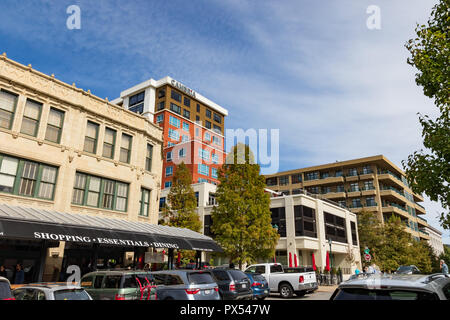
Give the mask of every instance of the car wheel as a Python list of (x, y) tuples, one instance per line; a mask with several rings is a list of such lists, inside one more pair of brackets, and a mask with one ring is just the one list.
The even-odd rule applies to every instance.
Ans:
[(296, 296), (301, 297), (302, 297), (308, 292), (304, 291), (297, 291), (299, 292), (295, 292)]
[(282, 298), (291, 298), (293, 295), (293, 290), (290, 284), (282, 284), (279, 289), (280, 294)]

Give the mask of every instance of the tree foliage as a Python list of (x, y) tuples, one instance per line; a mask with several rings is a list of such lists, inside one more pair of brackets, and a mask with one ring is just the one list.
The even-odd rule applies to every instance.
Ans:
[(434, 100), (436, 106), (439, 110), (439, 116), (433, 119), (426, 115), (419, 115), (419, 120), (422, 127), (423, 144), (426, 150), (415, 151), (407, 160), (402, 162), (409, 182), (414, 192), (419, 193), (424, 193), (434, 201), (440, 201), (446, 211), (441, 213), (441, 224), (445, 229), (450, 229), (450, 182), (450, 120), (449, 115), (450, 83), (450, 38), (449, 34), (450, 26), (450, 0), (441, 0), (433, 9), (427, 25), (417, 25), (416, 30), (417, 37), (409, 40), (405, 45), (412, 56), (406, 61), (418, 70), (415, 77), (416, 84), (422, 87), (425, 95)]
[(425, 241), (417, 241), (413, 240), (410, 234), (405, 231), (405, 226), (401, 221), (399, 217), (392, 216), (383, 224), (373, 213), (364, 211), (358, 214), (358, 230), (361, 252), (363, 256), (365, 247), (368, 247), (372, 256), (372, 262), (376, 263), (384, 272), (392, 272), (402, 265), (415, 265), (424, 273), (431, 273), (436, 265), (436, 258), (429, 244)]
[(215, 235), (215, 239), (222, 247), (226, 255), (230, 258), (230, 262), (237, 262), (241, 268), (242, 264), (254, 262), (258, 258), (269, 258), (274, 256), (275, 247), (279, 237), (277, 231), (272, 226), (271, 222), (270, 199), (269, 195), (264, 192), (265, 186), (265, 179), (260, 174), (260, 167), (252, 161), (252, 154), (248, 145), (236, 145), (230, 153), (227, 160), (218, 173), (220, 183), (217, 189), (216, 196), (218, 204), (212, 211), (212, 230)]

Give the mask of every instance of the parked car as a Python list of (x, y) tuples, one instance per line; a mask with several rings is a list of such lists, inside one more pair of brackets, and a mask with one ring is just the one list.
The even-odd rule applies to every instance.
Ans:
[(150, 272), (131, 270), (103, 270), (89, 273), (85, 275), (81, 278), (80, 285), (82, 287), (91, 295), (94, 300), (155, 300), (157, 299), (155, 287), (150, 287), (154, 285), (152, 276)]
[(263, 275), (268, 282), (270, 292), (279, 292), (282, 298), (288, 298), (292, 297), (294, 293), (298, 296), (302, 296), (308, 293), (311, 293), (318, 289), (318, 285), (316, 279), (316, 275), (314, 271), (300, 272), (291, 272), (297, 270), (289, 270), (289, 272), (285, 272), (282, 265), (277, 263), (264, 263), (262, 264), (257, 264), (249, 266), (245, 271), (247, 273), (258, 273)]
[(246, 273), (247, 277), (250, 279), (252, 291), (253, 291), (253, 297), (254, 299), (263, 300), (267, 297), (269, 296), (269, 288), (267, 280), (265, 279), (263, 275), (254, 273)]
[(219, 289), (219, 293), (222, 300), (249, 300), (253, 299), (253, 293), (250, 280), (245, 273), (239, 270), (226, 268), (217, 268), (208, 270), (214, 277), (218, 285)]
[(11, 289), (10, 283), (8, 279), (3, 277), (0, 277), (0, 300), (15, 300), (15, 299), (12, 294)]
[(74, 285), (68, 285), (65, 283), (38, 283), (34, 284), (29, 284), (25, 285), (13, 290), (13, 295), (16, 300), (39, 300), (43, 301), (48, 300), (92, 300), (91, 296), (82, 288), (78, 286)]
[(408, 265), (410, 266), (404, 265), (406, 266), (402, 266), (398, 267), (398, 268), (395, 273), (398, 274), (421, 274), (421, 271), (414, 265)]
[[(186, 269), (195, 270), (196, 268), (196, 263), (190, 263), (186, 264), (186, 265), (184, 269)], [(201, 269), (206, 269), (210, 268), (209, 263), (206, 262), (202, 262), (201, 265)]]
[(166, 270), (162, 271), (152, 272), (153, 280), (156, 285), (157, 285), (156, 290), (158, 300), (220, 300), (218, 284), (209, 272), (200, 270)]
[(360, 274), (357, 278), (341, 283), (329, 300), (450, 300), (450, 276), (442, 274), (424, 275), (415, 275), (393, 274), (389, 275), (373, 274)]

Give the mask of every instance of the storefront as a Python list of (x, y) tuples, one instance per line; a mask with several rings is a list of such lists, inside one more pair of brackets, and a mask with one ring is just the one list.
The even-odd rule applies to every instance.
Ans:
[[(1, 204), (0, 212), (0, 265), (4, 265), (9, 269), (15, 269), (15, 264), (20, 263), (24, 268), (32, 268), (33, 272), (28, 275), (28, 281), (33, 282), (43, 280), (44, 270), (49, 267), (52, 258), (59, 259), (57, 264), (53, 264), (56, 273), (65, 273), (65, 269), (73, 263), (85, 269), (97, 270), (99, 260), (107, 267), (110, 260), (123, 265), (127, 252), (133, 252), (134, 267), (141, 267), (145, 253), (150, 249), (165, 249), (169, 254), (168, 265), (172, 269), (174, 262), (174, 250), (193, 250), (199, 252), (219, 252), (223, 250), (210, 238), (190, 230), (103, 217), (50, 211), (25, 207), (13, 206)], [(64, 246), (63, 253), (57, 253)]]

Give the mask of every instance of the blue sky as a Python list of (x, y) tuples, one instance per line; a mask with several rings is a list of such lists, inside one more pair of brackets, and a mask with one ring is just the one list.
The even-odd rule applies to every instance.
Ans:
[[(424, 0), (256, 1), (229, 0), (181, 1), (129, 1), (105, 0), (89, 1), (61, 0), (23, 1), (2, 0), (0, 15), (0, 51), (7, 52), (8, 57), (48, 74), (54, 73), (58, 79), (85, 89), (101, 97), (116, 98), (121, 91), (150, 78), (158, 79), (169, 75), (229, 110), (226, 128), (280, 129), (280, 170), (285, 170), (373, 155), (383, 154), (399, 166), (410, 153), (422, 147), (417, 112), (435, 115), (436, 111), (432, 101), (424, 96), (414, 81), (415, 70), (405, 63), (408, 54), (403, 44), (413, 36), (416, 22), (425, 23), (436, 0)], [(74, 4), (81, 7), (81, 30), (66, 29), (67, 7)], [(366, 25), (368, 5), (378, 5), (381, 10), (381, 30), (369, 30)], [(443, 210), (438, 204), (426, 200), (425, 205), (429, 222), (440, 229), (437, 220), (437, 212)], [(449, 231), (444, 233), (444, 241), (450, 243)]]

